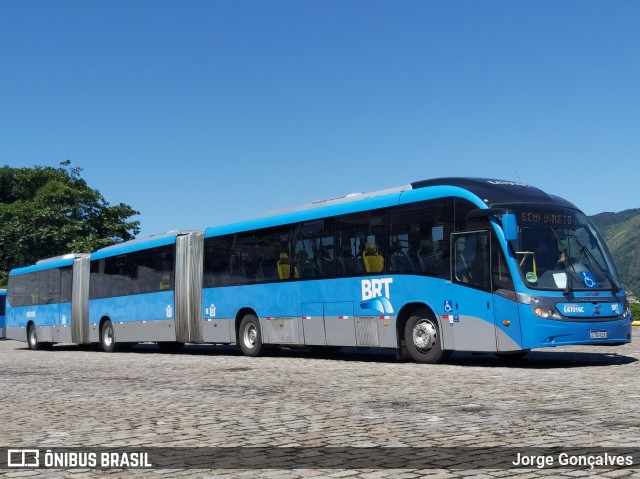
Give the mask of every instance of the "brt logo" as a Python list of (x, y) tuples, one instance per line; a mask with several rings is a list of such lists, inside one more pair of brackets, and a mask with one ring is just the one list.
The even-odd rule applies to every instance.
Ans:
[(393, 313), (394, 311), (390, 301), (390, 284), (393, 283), (393, 278), (381, 278), (379, 279), (365, 279), (361, 280), (362, 296), (362, 301), (360, 305), (363, 309), (370, 309), (378, 311), (382, 313), (389, 314)]

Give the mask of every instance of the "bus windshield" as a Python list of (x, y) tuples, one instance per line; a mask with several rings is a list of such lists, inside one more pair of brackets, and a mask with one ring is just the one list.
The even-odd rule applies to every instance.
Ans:
[(621, 289), (621, 284), (603, 239), (597, 230), (584, 214), (576, 210), (561, 207), (517, 205), (509, 208), (515, 212), (519, 229), (517, 240), (510, 243), (517, 259), (518, 268), (526, 284), (532, 289), (573, 291), (578, 290), (604, 290), (617, 291)]

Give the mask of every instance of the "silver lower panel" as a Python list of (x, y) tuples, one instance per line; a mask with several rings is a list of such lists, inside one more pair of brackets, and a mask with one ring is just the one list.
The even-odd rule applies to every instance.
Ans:
[[(149, 342), (171, 342), (176, 341), (175, 327), (172, 320), (151, 320), (147, 321), (119, 322), (113, 322), (115, 339), (116, 343)], [(99, 342), (99, 324), (91, 324), (89, 337), (91, 342)]]
[(282, 317), (280, 318), (276, 318), (266, 319), (261, 322), (263, 329), (263, 336), (266, 343), (275, 344), (305, 344), (301, 336), (300, 318), (294, 317)]
[(203, 322), (202, 333), (204, 343), (225, 343), (223, 344), (235, 343), (234, 319), (230, 318), (221, 318), (223, 319), (214, 318), (212, 319), (207, 319)]
[[(72, 332), (69, 326), (56, 325), (58, 326), (36, 326), (36, 334), (39, 343), (72, 343)], [(27, 342), (27, 331), (26, 327), (8, 327), (6, 330), (6, 338), (19, 341)]]

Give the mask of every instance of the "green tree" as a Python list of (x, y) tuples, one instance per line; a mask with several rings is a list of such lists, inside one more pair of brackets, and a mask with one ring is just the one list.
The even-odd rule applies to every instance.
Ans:
[(90, 252), (117, 242), (132, 239), (139, 233), (139, 221), (130, 219), (139, 213), (126, 204), (110, 205), (98, 190), (89, 187), (80, 176), (83, 169), (71, 166), (71, 161), (64, 161), (59, 168), (36, 166), (32, 168), (13, 168), (6, 166), (0, 168), (0, 285), (6, 284), (7, 274), (11, 268), (32, 264), (39, 259), (70, 253)]

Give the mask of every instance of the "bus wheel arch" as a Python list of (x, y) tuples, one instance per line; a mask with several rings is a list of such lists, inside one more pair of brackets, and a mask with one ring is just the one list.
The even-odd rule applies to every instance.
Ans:
[(34, 351), (39, 350), (48, 350), (53, 347), (53, 343), (49, 342), (41, 342), (38, 338), (37, 327), (33, 321), (29, 321), (27, 325), (27, 341), (29, 349)]
[(105, 316), (100, 319), (99, 334), (99, 341), (100, 347), (103, 352), (114, 352), (116, 348), (115, 333), (113, 323), (109, 317)]
[(236, 340), (242, 351), (246, 356), (257, 357), (263, 354), (266, 350), (266, 346), (263, 341), (263, 337), (259, 319), (252, 309), (246, 308), (239, 312), (236, 321)]
[(240, 345), (239, 344), (240, 338), (240, 325), (244, 317), (248, 315), (253, 315), (257, 317), (257, 314), (254, 309), (248, 307), (244, 307), (237, 312), (235, 319), (235, 334), (236, 344)]
[(444, 344), (441, 332), (441, 326), (436, 315), (431, 308), (423, 303), (412, 303), (404, 306), (399, 312), (397, 322), (397, 336), (402, 357), (407, 357), (418, 363), (437, 363), (447, 360), (452, 352), (443, 349)]
[(33, 350), (37, 350), (41, 349), (41, 343), (39, 343), (37, 336), (37, 330), (34, 321), (29, 321), (27, 325), (27, 341), (29, 349)]

